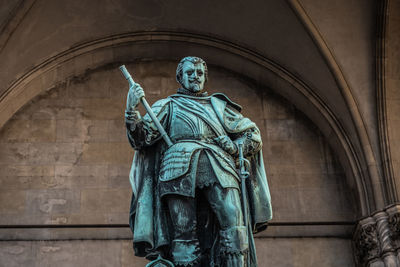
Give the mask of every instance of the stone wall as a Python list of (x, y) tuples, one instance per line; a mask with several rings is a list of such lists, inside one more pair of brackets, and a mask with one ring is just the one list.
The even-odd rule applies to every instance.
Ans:
[[(47, 266), (65, 261), (65, 266), (80, 266), (94, 257), (93, 266), (142, 266), (144, 262), (132, 257), (130, 234), (127, 227), (113, 227), (118, 224), (127, 225), (131, 191), (128, 176), (133, 151), (126, 140), (123, 117), (128, 86), (116, 66), (105, 66), (68, 80), (34, 99), (20, 110), (0, 131), (0, 225), (23, 225), (22, 228), (0, 228), (0, 239), (5, 240), (0, 245), (1, 264), (8, 266), (36, 266), (31, 263)], [(261, 267), (270, 262), (273, 266), (353, 266), (350, 243), (351, 224), (359, 215), (355, 202), (353, 190), (346, 183), (345, 175), (336, 157), (319, 131), (307, 118), (292, 105), (277, 95), (269, 88), (260, 88), (257, 84), (238, 75), (210, 65), (208, 89), (210, 93), (223, 92), (244, 107), (243, 113), (254, 120), (262, 131), (264, 145), (263, 152), (272, 198), (274, 218), (269, 229), (256, 238)], [(161, 61), (155, 62), (145, 61), (127, 65), (133, 76), (144, 87), (149, 104), (176, 91), (177, 85), (174, 77), (176, 62)], [(68, 225), (89, 225), (93, 228), (68, 228)], [(109, 224), (110, 228), (95, 229), (97, 224)]]
[[(79, 266), (92, 267), (106, 267), (110, 266), (133, 267), (143, 267), (148, 261), (135, 257), (132, 252), (131, 240), (74, 240), (72, 241), (46, 241), (30, 242), (24, 241), (0, 242), (0, 266), (14, 267), (18, 266), (41, 267), (50, 267), (54, 266), (61, 267)], [(350, 243), (343, 239), (332, 238), (332, 239), (315, 238), (301, 239), (297, 238), (291, 239), (280, 238), (282, 239), (256, 239), (258, 261), (260, 267), (269, 266), (282, 266), (305, 267), (319, 266), (342, 267), (352, 266), (352, 257)]]

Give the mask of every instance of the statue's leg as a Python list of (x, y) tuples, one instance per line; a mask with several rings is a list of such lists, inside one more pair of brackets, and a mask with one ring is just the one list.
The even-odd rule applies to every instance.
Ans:
[(177, 266), (200, 266), (199, 262), (201, 257), (200, 250), (199, 241), (197, 237), (196, 226), (197, 228), (196, 211), (196, 202), (194, 198), (180, 196), (178, 195), (172, 195), (167, 197), (168, 204), (170, 215), (174, 230), (174, 238), (171, 249), (174, 263)]
[(248, 241), (247, 230), (243, 222), (243, 214), (242, 214), (240, 198), (238, 190), (233, 188), (223, 189), (218, 183), (204, 190), (211, 207), (218, 219), (221, 228), (220, 233), (220, 254), (222, 266), (237, 267), (245, 266), (245, 255), (248, 249)]

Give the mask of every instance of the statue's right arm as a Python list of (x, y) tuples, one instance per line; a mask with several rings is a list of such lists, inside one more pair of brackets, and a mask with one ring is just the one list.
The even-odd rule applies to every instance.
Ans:
[[(127, 107), (125, 113), (125, 120), (127, 131), (127, 135), (130, 143), (134, 149), (138, 150), (144, 147), (151, 146), (162, 137), (157, 129), (157, 128), (148, 114), (142, 117), (137, 108), (140, 98), (144, 96), (143, 89), (137, 84), (130, 88), (127, 99)], [(152, 106), (152, 110), (159, 120), (164, 127), (165, 128), (167, 124), (169, 109), (168, 99), (163, 99), (158, 101)]]

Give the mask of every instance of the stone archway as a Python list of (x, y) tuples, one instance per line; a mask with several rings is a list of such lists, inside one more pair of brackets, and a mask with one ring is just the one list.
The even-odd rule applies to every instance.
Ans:
[[(30, 250), (41, 250), (37, 260), (41, 262), (50, 262), (63, 255), (80, 255), (71, 260), (77, 265), (98, 254), (96, 248), (109, 257), (110, 264), (115, 264), (124, 255), (126, 264), (138, 261), (132, 257), (130, 234), (127, 223), (130, 190), (128, 175), (133, 152), (125, 137), (123, 116), (127, 84), (117, 68), (118, 64), (107, 64), (71, 77), (65, 82), (38, 95), (23, 107), (4, 125), (0, 134), (0, 163), (4, 168), (0, 180), (4, 191), (0, 193), (3, 222), (9, 224), (24, 224), (19, 228), (2, 229), (2, 235), (14, 241), (5, 244), (4, 259), (15, 260), (7, 251), (18, 248), (22, 255)], [(222, 91), (244, 106), (244, 113), (255, 121), (263, 131), (264, 154), (274, 206), (274, 219), (269, 230), (258, 235), (256, 239), (260, 261), (264, 263), (293, 264), (301, 260), (305, 266), (323, 262), (332, 266), (352, 265), (352, 258), (350, 237), (356, 214), (357, 200), (353, 192), (345, 182), (345, 173), (335, 154), (319, 129), (301, 111), (270, 88), (263, 86), (244, 76), (215, 65), (210, 65), (210, 81), (207, 86), (211, 92)], [(175, 92), (177, 86), (174, 77), (176, 62), (168, 60), (137, 60), (126, 65), (145, 89), (149, 103)], [(321, 256), (316, 258), (300, 256), (315, 250)], [(47, 240), (42, 242), (20, 240)], [(337, 253), (343, 256), (338, 262)], [(77, 253), (76, 246), (84, 252)]]
[(2, 113), (0, 120), (0, 126), (4, 124), (17, 110), (35, 96), (42, 92), (66, 82), (103, 65), (117, 65), (123, 62), (133, 62), (139, 59), (164, 59), (179, 58), (195, 51), (200, 56), (204, 57), (210, 65), (217, 65), (248, 77), (263, 86), (268, 86), (293, 103), (313, 121), (327, 138), (338, 155), (345, 170), (349, 184), (355, 187), (361, 216), (369, 213), (373, 196), (368, 175), (364, 170), (364, 157), (359, 153), (348, 135), (332, 111), (313, 91), (307, 84), (274, 62), (251, 50), (220, 39), (194, 34), (178, 32), (140, 32), (113, 36), (79, 45), (50, 58), (37, 66), (14, 82), (0, 100), (0, 109)]

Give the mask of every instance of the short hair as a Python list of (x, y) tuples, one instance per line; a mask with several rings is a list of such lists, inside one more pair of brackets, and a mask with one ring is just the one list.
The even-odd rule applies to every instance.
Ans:
[(205, 61), (202, 59), (198, 57), (188, 56), (189, 57), (184, 57), (179, 63), (176, 70), (176, 79), (178, 83), (182, 85), (183, 67), (184, 62), (188, 61), (193, 63), (194, 64), (203, 64), (204, 68), (205, 82), (207, 82), (208, 78), (208, 69)]

